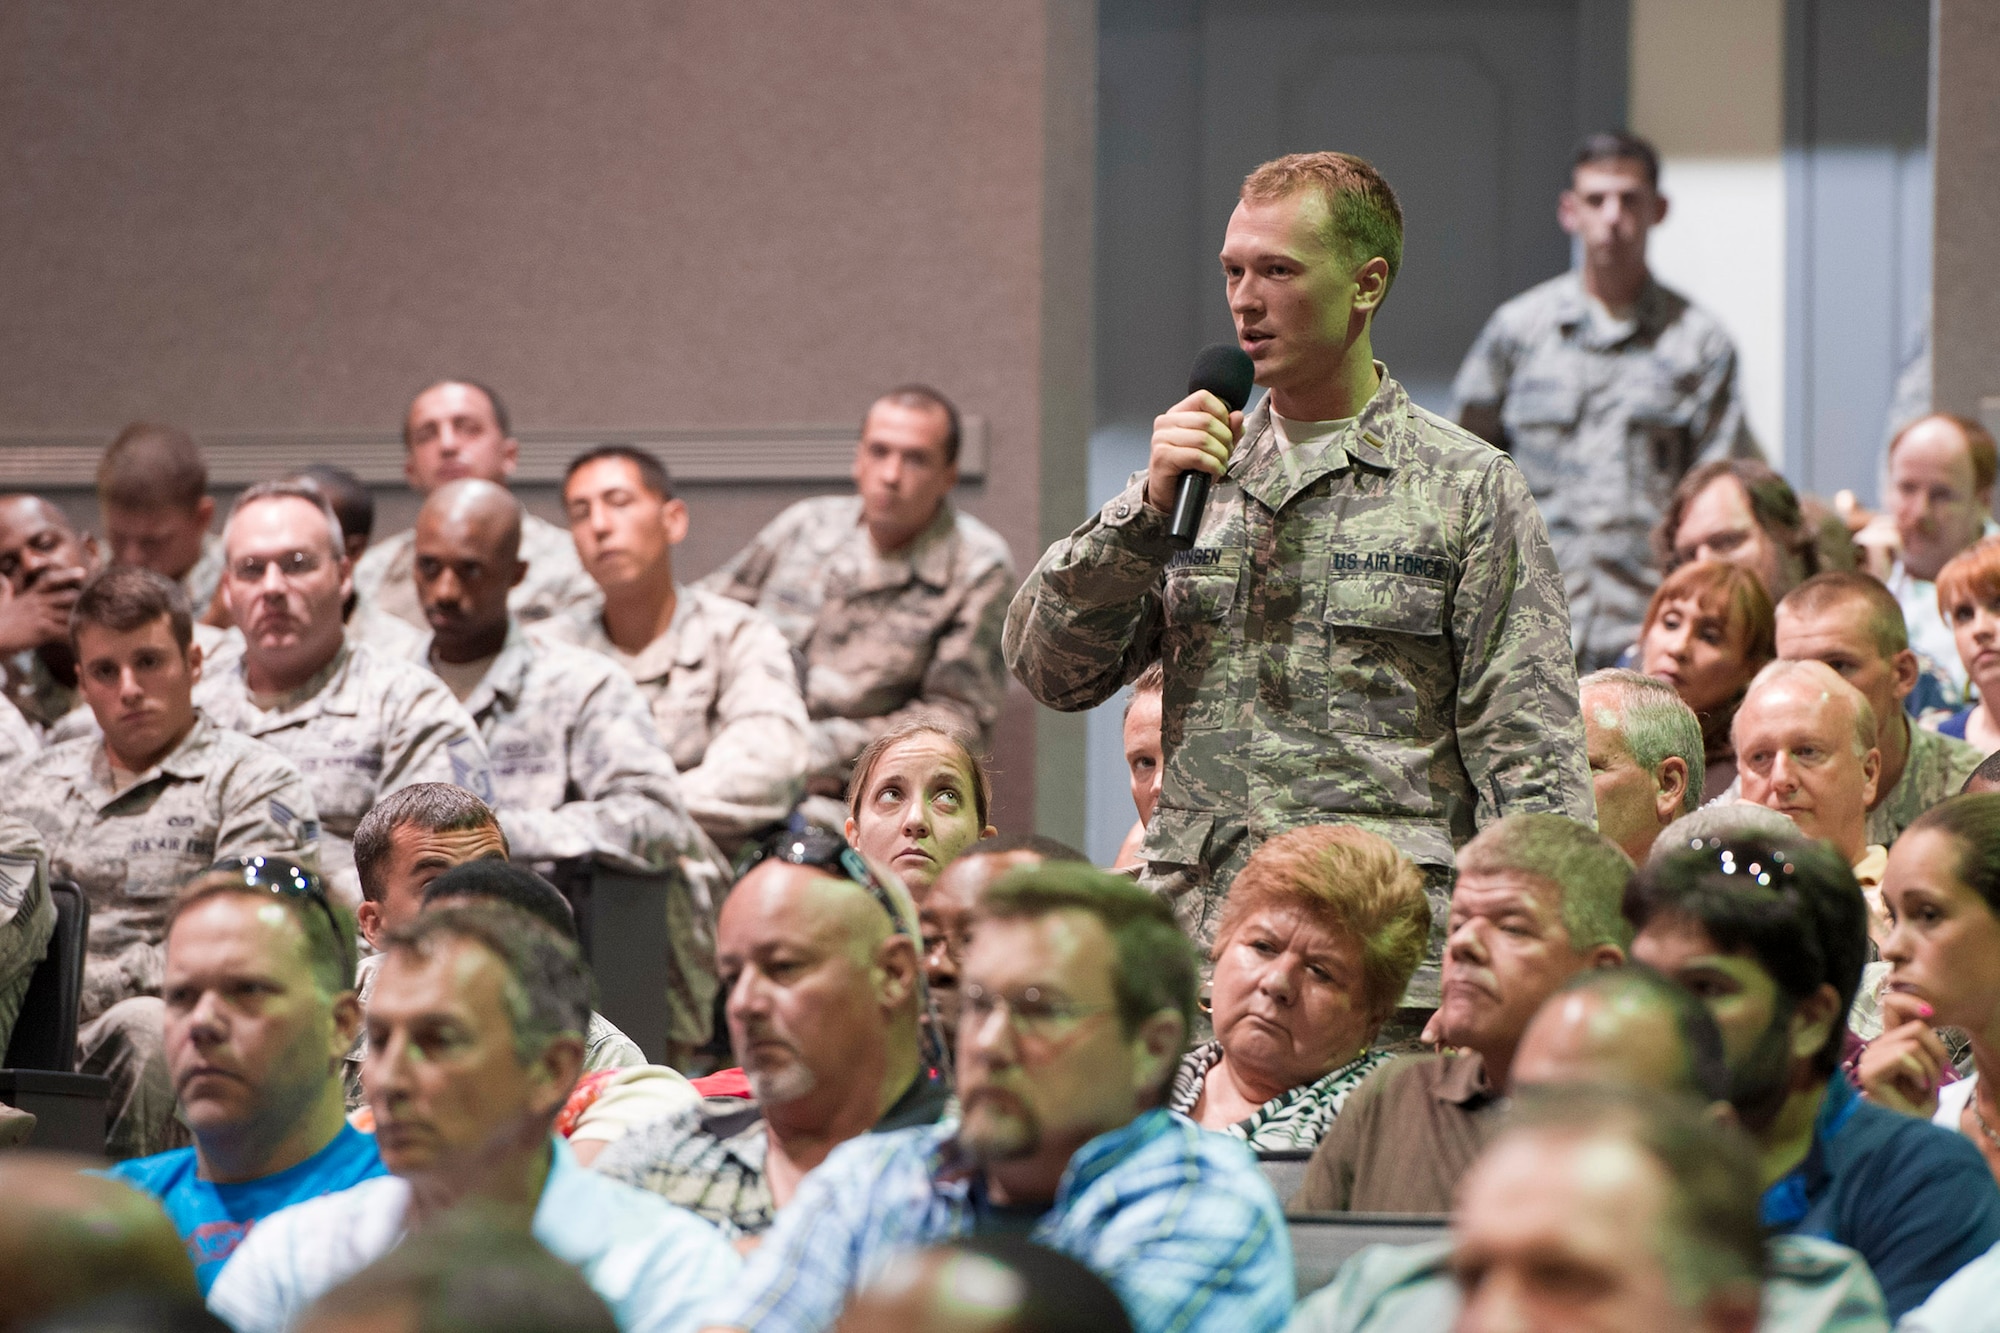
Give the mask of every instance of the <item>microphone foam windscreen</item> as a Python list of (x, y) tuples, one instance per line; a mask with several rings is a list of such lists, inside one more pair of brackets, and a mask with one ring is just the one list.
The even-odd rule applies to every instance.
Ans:
[(1241, 411), (1248, 402), (1254, 383), (1254, 368), (1251, 358), (1234, 343), (1216, 343), (1203, 349), (1192, 364), (1188, 384), (1188, 393), (1207, 390), (1223, 401), (1231, 411)]

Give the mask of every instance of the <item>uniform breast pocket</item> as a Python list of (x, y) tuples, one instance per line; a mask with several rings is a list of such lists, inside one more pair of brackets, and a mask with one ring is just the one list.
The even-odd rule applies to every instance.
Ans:
[(1163, 703), (1166, 718), (1179, 718), (1182, 730), (1207, 730), (1223, 726), (1228, 716), (1234, 665), (1230, 647), (1236, 601), (1246, 553), (1240, 548), (1196, 548), (1177, 558), (1166, 574), (1163, 592), (1165, 626), (1163, 650), (1167, 673)]
[(1664, 510), (1671, 502), (1673, 491), (1695, 462), (1694, 430), (1685, 407), (1642, 405), (1628, 417), (1628, 459), (1635, 474), (1631, 480), (1634, 494), (1644, 496), (1651, 506)]
[(1512, 455), (1537, 498), (1559, 488), (1566, 474), (1577, 471), (1577, 462), (1571, 455), (1574, 434), (1582, 418), (1583, 396), (1578, 386), (1556, 380), (1530, 380), (1512, 389), (1502, 407), (1502, 422)]
[(1442, 662), (1446, 596), (1443, 582), (1385, 572), (1333, 578), (1328, 581), (1324, 615), (1327, 638), (1323, 680), (1305, 680), (1306, 688), (1320, 690), (1327, 701), (1328, 728), (1339, 733), (1409, 736), (1420, 731), (1421, 683)]

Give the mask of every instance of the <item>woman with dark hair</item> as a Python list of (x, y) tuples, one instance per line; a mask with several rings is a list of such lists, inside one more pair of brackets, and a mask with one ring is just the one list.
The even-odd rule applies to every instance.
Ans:
[(1760, 581), (1740, 565), (1718, 560), (1703, 560), (1682, 567), (1665, 579), (1650, 601), (1637, 645), (1640, 670), (1671, 685), (1701, 722), (1705, 760), (1704, 799), (1715, 799), (1737, 776), (1730, 732), (1735, 714), (1753, 677), (1774, 655), (1775, 624), (1772, 603)]
[[(2000, 792), (1957, 795), (1926, 812), (1892, 845), (1880, 891), (1890, 927), (1880, 953), (1889, 968), (1880, 999), (1884, 1030), (1860, 1056), (1855, 1073), (1868, 1099), (1908, 1114), (1924, 1116), (1971, 1139), (2000, 1178)], [(1967, 1078), (1945, 1083), (1952, 1060), (1936, 1028), (1959, 1028), (1969, 1037), (1973, 1069)]]

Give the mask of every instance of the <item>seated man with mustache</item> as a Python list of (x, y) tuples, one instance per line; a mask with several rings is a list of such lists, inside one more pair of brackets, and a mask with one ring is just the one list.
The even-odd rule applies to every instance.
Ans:
[(1267, 1333), (1285, 1325), (1294, 1295), (1290, 1247), (1277, 1200), (1244, 1144), (1200, 1129), (1162, 1106), (1196, 1006), (1197, 961), (1168, 904), (1125, 879), (1081, 865), (1050, 863), (1010, 875), (985, 891), (965, 958), (958, 1036), (962, 1121), (849, 1139), (808, 1176), (729, 1294), (712, 1309), (712, 1325), (770, 1333), (828, 1329), (849, 1297), (888, 1262), (907, 1252), (977, 1232), (1016, 1233), (1076, 1258), (1112, 1284), (1140, 1333)]

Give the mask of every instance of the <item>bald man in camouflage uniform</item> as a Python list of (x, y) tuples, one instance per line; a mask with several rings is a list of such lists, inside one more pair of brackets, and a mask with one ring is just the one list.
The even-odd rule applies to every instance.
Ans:
[(810, 725), (789, 643), (763, 614), (732, 598), (675, 582), (672, 550), (688, 533), (689, 515), (664, 466), (648, 452), (626, 445), (606, 445), (576, 458), (566, 472), (564, 497), (578, 554), (605, 594), (602, 612), (568, 615), (545, 622), (543, 633), (606, 655), (632, 677), (644, 696), (680, 774), (680, 788), (691, 814), (723, 851), (733, 854), (755, 834), (783, 822), (804, 791)]
[[(1429, 966), (1412, 984), (1408, 1003), (1431, 1006), (1455, 847), (1507, 813), (1545, 810), (1589, 820), (1592, 797), (1561, 587), (1544, 528), (1515, 466), (1497, 450), (1417, 407), (1371, 356), (1368, 329), (1401, 257), (1401, 215), (1389, 187), (1365, 162), (1339, 154), (1303, 154), (1264, 165), (1246, 181), (1222, 253), (1237, 332), (1269, 393), (1245, 421), (1211, 394), (1194, 393), (1157, 420), (1149, 469), (1069, 537), (1051, 546), (1012, 603), (1005, 638), (1010, 666), (1040, 701), (1062, 710), (1104, 702), (1157, 658), (1165, 660), (1163, 788), (1143, 845), (1144, 883), (1173, 897), (1183, 926), (1206, 947), (1233, 877), (1264, 838), (1304, 825), (1346, 821), (1385, 835), (1425, 869), (1436, 924)], [(1177, 554), (1165, 535), (1177, 478), (1192, 467), (1219, 474), (1193, 548)]]
[[(803, 500), (783, 512), (701, 586), (756, 607), (772, 620), (806, 662), (805, 698), (812, 722), (808, 787), (816, 797), (842, 797), (853, 762), (868, 743), (897, 724), (920, 717), (943, 718), (989, 742), (1004, 701), (1006, 676), (999, 643), (1014, 572), (1005, 540), (983, 522), (956, 511), (947, 498), (958, 477), (959, 420), (955, 408), (933, 389), (912, 385), (886, 394), (868, 409), (853, 469), (858, 495)], [(831, 810), (837, 828), (845, 808)]]
[(540, 864), (584, 858), (629, 872), (670, 876), (668, 924), (674, 964), (667, 969), (671, 1041), (688, 1051), (709, 1038), (715, 990), (714, 919), (728, 865), (690, 817), (679, 790), (676, 769), (637, 687), (611, 660), (585, 649), (532, 637), (508, 611), (508, 592), (520, 576), (521, 507), (501, 486), (467, 478), (436, 489), (420, 511), (415, 529), (414, 585), (434, 632), (417, 658), (453, 688), (476, 721), (492, 759), (492, 804), (515, 860)]
[(452, 782), (487, 798), (491, 791), (487, 751), (472, 720), (439, 680), (413, 663), (388, 657), (345, 634), (340, 611), (351, 581), (337, 518), (318, 489), (281, 481), (252, 487), (239, 498), (224, 531), (230, 562), (222, 587), (243, 637), (232, 642), (234, 653), (210, 665), (196, 689), (195, 702), (218, 724), (262, 741), (289, 757), (306, 777), (321, 819), (323, 872), (330, 890), (351, 906), (361, 901), (350, 845), (355, 826), (380, 796), (417, 782)]

